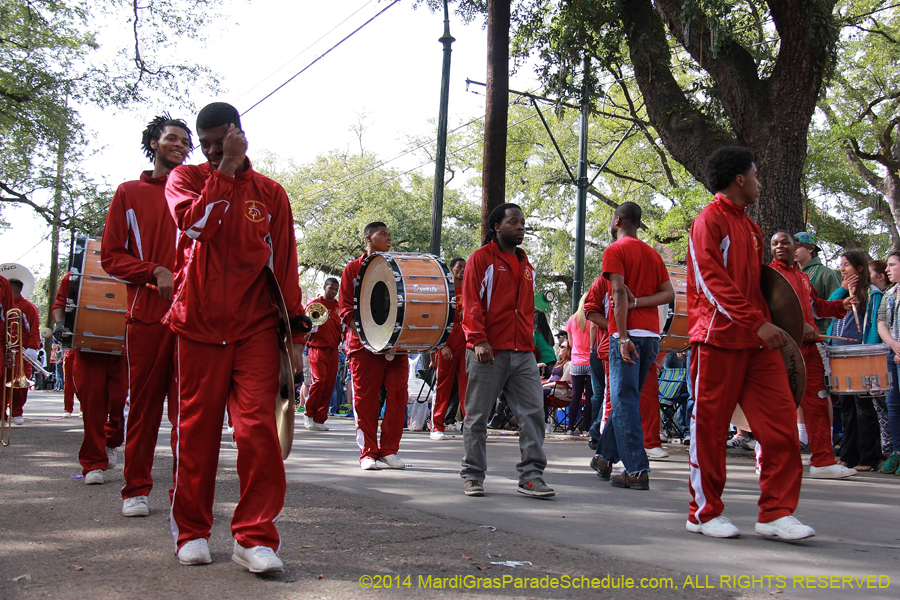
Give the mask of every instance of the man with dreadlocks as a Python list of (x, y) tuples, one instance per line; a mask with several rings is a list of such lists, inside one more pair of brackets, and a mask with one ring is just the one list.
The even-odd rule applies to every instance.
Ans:
[(466, 339), (466, 371), (469, 377), (465, 396), (464, 447), (461, 476), (464, 480), (463, 491), (467, 496), (483, 496), (486, 468), (486, 428), (490, 410), (502, 390), (518, 423), (521, 461), (517, 466), (519, 474), (518, 492), (535, 497), (550, 497), (556, 494), (542, 479), (546, 458), (542, 447), (544, 438), (544, 412), (543, 395), (539, 372), (535, 358), (533, 341), (535, 272), (524, 251), (520, 249), (525, 234), (525, 216), (517, 204), (505, 203), (495, 208), (489, 216), (487, 241), (470, 256), (465, 269), (463, 283), (463, 329)]
[(142, 149), (154, 168), (142, 172), (139, 180), (126, 182), (119, 186), (108, 211), (101, 249), (102, 266), (107, 273), (127, 282), (128, 307), (126, 314), (126, 356), (130, 396), (130, 406), (126, 427), (122, 515), (128, 517), (143, 517), (149, 514), (148, 497), (153, 485), (151, 470), (165, 399), (174, 381), (174, 333), (161, 321), (169, 309), (173, 295), (176, 226), (169, 212), (165, 194), (165, 186), (170, 172), (184, 161), (192, 147), (191, 132), (184, 120), (174, 119), (165, 113), (151, 120), (142, 134)]

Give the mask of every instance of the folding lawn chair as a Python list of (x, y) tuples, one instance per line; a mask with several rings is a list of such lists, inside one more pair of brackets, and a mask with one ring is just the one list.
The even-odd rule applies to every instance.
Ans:
[(676, 416), (679, 408), (685, 407), (689, 398), (686, 369), (682, 368), (664, 369), (660, 372), (658, 380), (660, 411), (662, 426), (669, 438), (684, 438), (686, 433), (677, 423)]

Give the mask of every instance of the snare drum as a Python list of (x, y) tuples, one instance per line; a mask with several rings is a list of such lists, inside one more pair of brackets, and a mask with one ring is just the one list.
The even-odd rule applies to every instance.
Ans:
[(65, 326), (73, 335), (64, 338), (63, 347), (89, 352), (122, 355), (125, 349), (125, 316), (127, 305), (127, 292), (125, 283), (110, 276), (102, 269), (100, 255), (101, 239), (78, 236), (70, 262), (71, 268), (69, 294), (66, 307)]
[(363, 261), (354, 290), (354, 312), (355, 326), (360, 339), (367, 349), (374, 353), (385, 354), (427, 352), (444, 345), (452, 329), (456, 310), (455, 292), (452, 276), (443, 260), (431, 254), (405, 253), (381, 253), (375, 252)]
[(882, 396), (893, 383), (887, 360), (890, 350), (887, 344), (861, 344), (856, 345), (828, 346), (827, 351), (831, 367), (831, 375), (826, 379), (832, 394), (842, 395)]
[(659, 345), (660, 351), (680, 351), (690, 346), (687, 312), (686, 273), (685, 267), (667, 265), (667, 270), (675, 292), (675, 299), (667, 305), (659, 305), (661, 341)]

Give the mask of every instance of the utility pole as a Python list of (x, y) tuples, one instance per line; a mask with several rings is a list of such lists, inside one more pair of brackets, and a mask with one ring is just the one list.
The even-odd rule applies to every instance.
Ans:
[(482, 239), (486, 238), (488, 231), (488, 219), (493, 209), (506, 201), (505, 189), (509, 90), (509, 34), (511, 15), (510, 0), (487, 0), (487, 61), (485, 131), (484, 136), (482, 191)]
[(585, 56), (584, 63), (579, 144), (579, 153), (576, 183), (577, 187), (576, 202), (576, 226), (574, 268), (572, 296), (572, 314), (576, 313), (583, 291), (585, 243), (586, 231), (586, 212), (587, 190), (589, 186), (587, 153), (588, 143), (588, 130), (590, 111), (588, 80), (589, 58)]
[(444, 0), (444, 32), (439, 40), (443, 45), (443, 60), (437, 138), (431, 231), (431, 240), (430, 253), (440, 257), (444, 190), (448, 119), (449, 83), (451, 60), (451, 46), (455, 39), (451, 36), (449, 28), (449, 21), (448, 0)]

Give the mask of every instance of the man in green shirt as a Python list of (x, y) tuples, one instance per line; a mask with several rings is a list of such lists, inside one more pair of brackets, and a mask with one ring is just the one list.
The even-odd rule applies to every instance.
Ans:
[[(818, 257), (821, 248), (817, 246), (814, 235), (806, 232), (800, 232), (795, 235), (796, 242), (795, 247), (795, 260), (802, 270), (809, 278), (819, 297), (827, 300), (830, 296), (841, 284), (841, 277), (832, 269), (824, 265)], [(826, 334), (830, 319), (816, 319), (815, 323), (821, 335)]]

